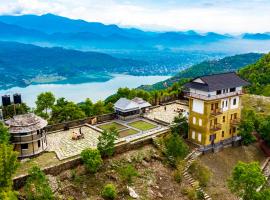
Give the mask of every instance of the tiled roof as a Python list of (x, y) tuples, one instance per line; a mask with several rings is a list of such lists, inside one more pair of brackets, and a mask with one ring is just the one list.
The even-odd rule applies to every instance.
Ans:
[(192, 82), (194, 81), (188, 83), (184, 85), (184, 87), (189, 88), (205, 91), (209, 92), (219, 90), (236, 87), (245, 86), (249, 85), (250, 84), (246, 81), (240, 78), (236, 73), (232, 72), (228, 73), (217, 74), (205, 76), (195, 78), (194, 80), (199, 78), (200, 79), (205, 83)]
[(124, 98), (120, 98), (114, 105), (115, 109), (117, 109), (123, 111), (127, 111), (136, 110), (140, 109), (138, 104), (135, 102), (134, 102), (131, 100)]

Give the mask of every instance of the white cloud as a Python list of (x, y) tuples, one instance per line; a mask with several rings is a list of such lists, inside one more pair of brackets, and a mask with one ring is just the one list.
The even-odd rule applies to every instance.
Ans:
[(130, 1), (124, 0), (51, 0), (0, 0), (0, 14), (37, 14), (52, 13), (72, 18), (83, 19), (89, 21), (98, 21), (107, 24), (117, 24), (121, 26), (131, 26), (140, 27), (145, 29), (158, 30), (198, 30), (204, 32), (210, 31), (234, 33), (247, 32), (265, 32), (270, 31), (270, 1), (266, 0), (258, 0), (248, 1), (240, 0), (236, 1), (230, 0), (218, 0), (214, 1), (206, 0), (199, 0), (191, 2), (187, 0), (177, 1), (172, 0), (168, 1), (156, 0), (141, 1), (137, 0)]

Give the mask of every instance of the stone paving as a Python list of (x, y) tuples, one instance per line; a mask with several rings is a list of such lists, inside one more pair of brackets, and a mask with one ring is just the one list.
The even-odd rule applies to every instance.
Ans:
[(71, 128), (70, 130), (64, 131), (60, 131), (52, 133), (47, 135), (48, 148), (47, 151), (54, 151), (57, 155), (58, 159), (60, 160), (71, 157), (77, 155), (79, 155), (83, 149), (90, 148), (97, 148), (98, 138), (100, 134), (99, 132), (85, 125), (81, 127), (81, 129), (84, 134), (84, 138), (82, 139), (76, 140), (72, 140), (72, 135), (73, 131), (78, 132), (79, 132), (79, 127), (77, 128)]
[(164, 106), (160, 106), (151, 110), (147, 113), (144, 114), (145, 117), (150, 119), (155, 120), (155, 119), (163, 121), (167, 123), (172, 123), (175, 117), (179, 115), (179, 111), (178, 113), (177, 110), (183, 109), (185, 110), (184, 115), (188, 115), (186, 114), (190, 111), (189, 110), (187, 106), (176, 103), (175, 103)]

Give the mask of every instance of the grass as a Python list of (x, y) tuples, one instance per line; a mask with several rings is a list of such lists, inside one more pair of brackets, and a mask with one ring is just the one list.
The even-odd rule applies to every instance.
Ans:
[(127, 128), (127, 127), (116, 122), (110, 122), (112, 123), (102, 124), (104, 125), (100, 125), (97, 127), (103, 130), (109, 130), (113, 128), (114, 128), (118, 131), (122, 130), (123, 129)]
[(142, 131), (150, 130), (151, 129), (155, 128), (157, 127), (153, 124), (146, 122), (142, 120), (137, 120), (139, 121), (135, 121), (128, 124), (130, 126), (138, 129)]
[(128, 130), (124, 130), (119, 132), (119, 136), (120, 138), (124, 137), (138, 133), (139, 132), (133, 129), (126, 129)]
[(265, 116), (270, 114), (270, 97), (265, 97), (253, 95), (252, 95), (247, 94), (242, 97), (242, 103), (244, 108), (254, 110), (255, 112), (256, 113), (262, 116)]

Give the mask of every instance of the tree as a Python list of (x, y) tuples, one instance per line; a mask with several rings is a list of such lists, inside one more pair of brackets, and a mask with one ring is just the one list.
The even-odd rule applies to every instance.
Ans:
[(179, 134), (185, 138), (187, 137), (188, 133), (188, 124), (186, 116), (185, 118), (181, 113), (180, 115), (174, 118), (173, 125), (171, 127), (171, 132), (174, 134)]
[(0, 144), (9, 144), (10, 140), (10, 135), (7, 127), (5, 127), (5, 126), (1, 121), (0, 124)]
[(43, 199), (49, 200), (53, 200), (54, 198), (53, 192), (52, 191), (50, 187), (47, 179), (44, 173), (39, 167), (35, 166), (29, 170), (29, 176), (27, 179), (26, 184), (24, 188), (25, 193), (28, 200), (45, 200)]
[(13, 147), (12, 145), (4, 144), (0, 144), (0, 199), (2, 199), (11, 200), (16, 199), (16, 191), (15, 193), (12, 189), (13, 182), (12, 179), (12, 176), (15, 172), (19, 164), (18, 165), (17, 159), (18, 153), (13, 151)]
[(112, 156), (114, 152), (115, 148), (115, 141), (118, 137), (118, 133), (116, 129), (114, 128), (113, 128), (109, 130), (104, 130), (101, 135), (100, 135), (98, 139), (99, 141), (97, 147), (100, 152), (102, 156)]
[(257, 200), (259, 195), (261, 194), (256, 191), (259, 187), (264, 185), (266, 182), (266, 180), (260, 168), (260, 166), (258, 162), (245, 163), (243, 162), (238, 162), (238, 163), (234, 168), (231, 176), (228, 180), (228, 186), (232, 193), (236, 194), (236, 195), (244, 200)]
[(85, 101), (85, 102), (79, 104), (79, 106), (83, 112), (84, 112), (87, 117), (93, 116), (93, 104), (92, 102), (88, 97)]
[(117, 191), (115, 185), (111, 184), (106, 184), (108, 185), (105, 185), (102, 191), (102, 197), (109, 200), (114, 200), (117, 196)]
[(165, 138), (164, 144), (165, 142), (165, 154), (167, 157), (170, 163), (171, 164), (175, 166), (177, 162), (178, 161), (182, 160), (187, 155), (189, 150), (188, 151), (188, 146), (184, 143), (183, 139), (178, 135), (174, 134), (170, 134), (168, 138)]
[[(55, 98), (53, 94), (54, 93), (49, 92), (46, 92), (39, 94), (35, 103), (36, 103), (36, 113), (47, 119), (49, 117), (48, 112), (49, 109), (53, 109), (52, 108), (55, 102)], [(45, 110), (45, 114), (44, 112)]]
[(137, 177), (139, 175), (137, 171), (134, 167), (133, 165), (129, 164), (128, 165), (120, 167), (118, 171), (120, 175), (122, 180), (125, 181), (130, 184), (131, 183), (132, 183), (134, 177)]
[(13, 104), (6, 106), (2, 108), (3, 110), (3, 114), (5, 118), (12, 118), (15, 114), (19, 115), (17, 114), (24, 114), (29, 112), (30, 110), (30, 108), (24, 103), (20, 103), (22, 104)]
[(255, 136), (252, 134), (255, 128), (254, 126), (254, 122), (248, 119), (244, 119), (246, 120), (241, 120), (241, 122), (239, 128), (239, 134), (242, 138), (242, 141), (244, 145), (248, 145), (252, 143), (257, 140), (256, 139)]
[(99, 150), (95, 149), (86, 149), (81, 152), (81, 157), (86, 169), (90, 172), (92, 173), (96, 173), (101, 166), (103, 162), (100, 154)]
[(270, 116), (266, 117), (264, 120), (263, 118), (259, 126), (259, 132), (263, 139), (264, 139), (268, 146), (270, 146)]

